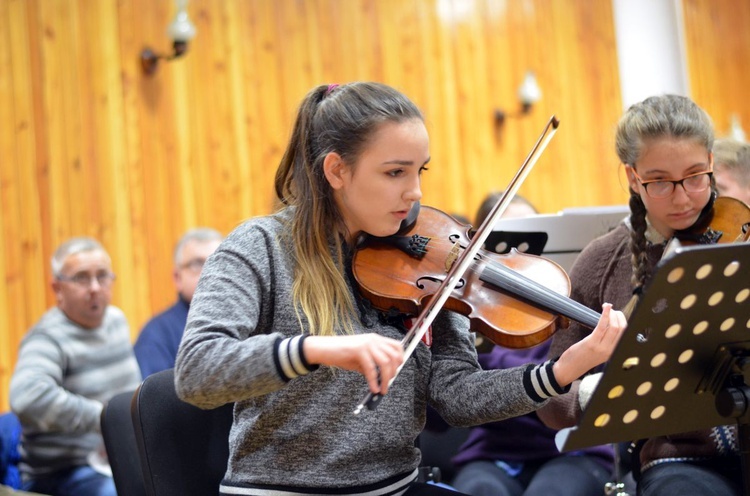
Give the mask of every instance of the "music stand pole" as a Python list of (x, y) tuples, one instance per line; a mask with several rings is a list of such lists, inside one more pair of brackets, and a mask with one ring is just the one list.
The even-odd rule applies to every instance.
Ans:
[(728, 352), (732, 357), (728, 367), (724, 364), (717, 362), (716, 366), (730, 369), (724, 382), (727, 386), (720, 390), (717, 394), (715, 400), (716, 410), (724, 417), (734, 417), (737, 422), (738, 440), (740, 452), (744, 495), (750, 496), (750, 407), (750, 390), (747, 378), (750, 373), (750, 360), (748, 350), (736, 345), (729, 348)]

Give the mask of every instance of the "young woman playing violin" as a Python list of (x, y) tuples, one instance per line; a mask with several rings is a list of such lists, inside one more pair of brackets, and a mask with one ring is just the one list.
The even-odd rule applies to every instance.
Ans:
[[(359, 495), (443, 494), (447, 489), (417, 482), (420, 453), (414, 442), (424, 425), (426, 406), (430, 403), (447, 421), (459, 425), (475, 424), (527, 413), (563, 391), (575, 378), (608, 359), (626, 324), (623, 315), (604, 303), (599, 324), (590, 336), (570, 348), (556, 361), (504, 370), (481, 371), (465, 317), (444, 310), (432, 324), (432, 348), (420, 342), (411, 358), (404, 362), (403, 318), (377, 312), (360, 297), (348, 266), (359, 237), (393, 235), (421, 196), (420, 177), (430, 159), (429, 141), (421, 113), (407, 97), (383, 84), (358, 82), (339, 86), (320, 86), (310, 91), (299, 108), (291, 139), (276, 174), (276, 191), (285, 208), (270, 216), (248, 220), (229, 235), (204, 266), (174, 370), (179, 397), (204, 409), (235, 402), (228, 468), (220, 489), (222, 495), (318, 494)], [(377, 408), (354, 416), (353, 411), (366, 392), (386, 394)]]
[[(624, 308), (648, 281), (670, 238), (686, 235), (714, 209), (715, 194), (712, 187), (712, 156), (713, 134), (711, 121), (707, 114), (687, 97), (667, 95), (649, 98), (629, 108), (619, 122), (616, 135), (617, 155), (624, 165), (629, 185), (631, 216), (614, 230), (591, 243), (579, 256), (570, 271), (571, 297), (592, 308), (597, 308), (601, 301), (612, 302), (616, 308)], [(709, 430), (649, 439), (643, 445), (635, 468), (640, 470), (638, 494), (644, 496), (678, 495), (715, 496), (740, 495), (741, 479), (734, 427), (717, 427)], [(574, 425), (594, 381), (585, 378), (580, 385), (578, 380), (568, 393), (552, 400), (537, 413), (550, 427), (557, 428)], [(588, 335), (588, 330), (574, 323), (566, 330), (555, 335), (550, 348), (550, 356), (564, 351)]]

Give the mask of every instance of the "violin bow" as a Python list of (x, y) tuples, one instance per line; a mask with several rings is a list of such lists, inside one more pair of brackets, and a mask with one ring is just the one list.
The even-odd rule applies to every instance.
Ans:
[[(401, 371), (403, 364), (409, 359), (419, 342), (428, 330), (430, 326), (486, 241), (495, 223), (505, 211), (521, 185), (555, 133), (559, 125), (559, 120), (553, 115), (548, 122), (528, 155), (502, 195), (493, 207), (468, 244), (454, 262), (434, 295), (429, 300), (401, 342), (404, 347), (404, 361), (389, 382), (389, 387)], [(355, 407), (354, 414), (359, 414), (365, 408), (373, 411), (382, 399), (382, 394), (369, 392), (367, 396)]]

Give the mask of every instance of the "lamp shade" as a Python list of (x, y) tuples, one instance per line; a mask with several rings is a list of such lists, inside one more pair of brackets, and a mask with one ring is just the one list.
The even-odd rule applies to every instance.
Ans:
[(523, 81), (518, 90), (518, 97), (523, 105), (532, 105), (541, 99), (541, 91), (534, 74), (532, 71), (527, 71)]
[(169, 25), (167, 31), (168, 34), (171, 39), (176, 42), (188, 42), (196, 35), (196, 29), (190, 20), (187, 11), (187, 0), (176, 0), (177, 11), (173, 20)]

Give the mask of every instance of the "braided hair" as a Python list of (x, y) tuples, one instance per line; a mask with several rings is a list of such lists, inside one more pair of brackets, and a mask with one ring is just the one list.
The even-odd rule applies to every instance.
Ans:
[[(646, 143), (656, 139), (667, 138), (677, 138), (691, 140), (704, 145), (708, 151), (712, 150), (714, 138), (712, 122), (707, 113), (687, 97), (667, 94), (648, 98), (631, 106), (619, 121), (616, 134), (616, 151), (621, 163), (633, 166), (642, 154)], [(638, 192), (630, 188), (629, 206), (631, 211), (630, 219), (632, 228), (630, 244), (633, 268), (632, 281), (634, 292), (638, 292), (645, 284), (653, 271), (647, 252), (646, 230), (647, 226), (646, 218), (647, 210)]]

